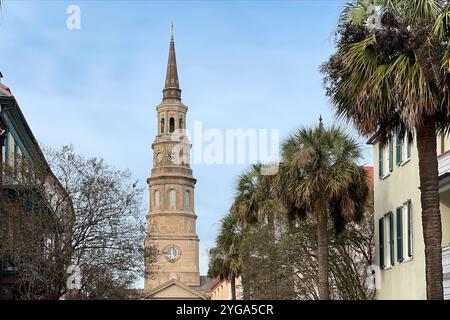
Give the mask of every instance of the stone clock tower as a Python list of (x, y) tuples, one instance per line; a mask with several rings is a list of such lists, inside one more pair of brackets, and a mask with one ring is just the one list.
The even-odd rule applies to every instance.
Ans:
[(192, 292), (185, 292), (180, 289), (195, 290), (200, 287), (199, 264), (199, 241), (196, 231), (196, 221), (197, 217), (194, 210), (194, 190), (196, 181), (190, 167), (190, 153), (191, 145), (185, 132), (188, 107), (182, 103), (178, 76), (172, 25), (170, 46), (166, 77), (162, 101), (156, 108), (157, 114), (157, 135), (152, 145), (153, 153), (153, 166), (150, 176), (147, 180), (149, 186), (150, 206), (148, 216), (148, 239), (157, 244), (162, 253), (159, 259), (160, 270), (154, 279), (149, 277), (145, 279), (145, 289), (161, 294), (160, 288), (168, 290), (167, 286), (176, 284), (177, 288), (170, 289), (172, 295), (176, 292), (187, 298), (191, 298)]

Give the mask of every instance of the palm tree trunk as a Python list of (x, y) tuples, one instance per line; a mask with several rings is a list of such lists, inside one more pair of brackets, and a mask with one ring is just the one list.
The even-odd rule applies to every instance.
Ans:
[(436, 147), (436, 122), (432, 117), (424, 120), (422, 127), (417, 129), (417, 139), (419, 163), (420, 183), (421, 197), (423, 234), (425, 246), (425, 262), (426, 278), (427, 298), (431, 300), (443, 300), (443, 284), (442, 251), (441, 247), (442, 237), (439, 191), (438, 165)]
[(329, 278), (328, 265), (328, 245), (327, 222), (327, 212), (326, 207), (322, 204), (320, 204), (320, 208), (318, 214), (317, 232), (318, 236), (318, 260), (319, 282), (319, 296), (320, 300), (329, 300), (329, 283), (328, 276)]
[(233, 276), (230, 281), (231, 289), (231, 300), (236, 300), (236, 284), (235, 277)]

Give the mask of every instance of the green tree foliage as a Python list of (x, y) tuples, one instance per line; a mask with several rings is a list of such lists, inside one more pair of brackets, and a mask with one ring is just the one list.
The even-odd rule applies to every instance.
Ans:
[[(359, 145), (338, 127), (325, 128), (322, 124), (315, 128), (301, 128), (283, 142), (282, 161), (276, 174), (271, 173), (273, 166), (260, 164), (253, 165), (237, 178), (235, 197), (229, 213), (222, 222), (215, 248), (211, 250), (210, 273), (230, 281), (240, 274), (244, 290), (244, 299), (327, 299), (331, 296), (338, 299), (371, 299), (373, 294), (366, 285), (366, 269), (372, 264), (373, 248), (373, 234), (369, 203), (370, 195), (366, 171), (356, 164), (360, 154)], [(239, 272), (231, 275), (224, 262), (230, 252), (239, 262)]]
[(216, 247), (210, 250), (209, 275), (213, 277), (218, 277), (222, 280), (226, 280), (230, 281), (232, 293), (232, 300), (236, 300), (236, 286), (235, 281), (241, 274), (242, 258), (240, 254), (240, 248), (242, 240), (242, 233), (235, 216), (228, 214), (222, 219), (220, 231), (216, 239)]
[(361, 154), (360, 148), (356, 141), (337, 127), (325, 128), (321, 122), (316, 128), (301, 128), (285, 140), (282, 146), (282, 162), (278, 173), (274, 180), (276, 195), (290, 212), (301, 212), (300, 218), (310, 215), (314, 215), (317, 222), (317, 230), (320, 294), (321, 299), (329, 299), (328, 245), (327, 228), (329, 215), (333, 218), (336, 231), (341, 232), (344, 228), (346, 222), (351, 220), (360, 221), (363, 217), (366, 207), (369, 191), (366, 171), (356, 164)]

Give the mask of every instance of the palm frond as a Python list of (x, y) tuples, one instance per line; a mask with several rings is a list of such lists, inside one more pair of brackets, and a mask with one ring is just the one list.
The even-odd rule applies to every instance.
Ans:
[(285, 139), (282, 145), (282, 164), (278, 173), (273, 182), (278, 196), (290, 215), (297, 210), (304, 213), (314, 213), (318, 201), (327, 201), (334, 212), (344, 220), (356, 219), (360, 217), (360, 208), (366, 204), (368, 192), (367, 177), (361, 172), (366, 172), (356, 165), (361, 156), (361, 149), (355, 139), (350, 136), (341, 128), (337, 126), (326, 128), (322, 126), (314, 128), (301, 128)]
[[(370, 136), (376, 134), (382, 141), (386, 141), (399, 127), (410, 133), (421, 125), (424, 117), (434, 116), (440, 131), (450, 131), (450, 115), (448, 111), (450, 106), (450, 5), (448, 1), (432, 0), (379, 0), (375, 4), (384, 15), (381, 29), (372, 30), (362, 25), (357, 28), (341, 23), (337, 45), (338, 50), (321, 69), (326, 75), (327, 94), (335, 108), (335, 112), (338, 117), (354, 124), (361, 134)], [(344, 9), (344, 13), (355, 7), (364, 9), (365, 4), (353, 1)]]
[(408, 23), (413, 24), (419, 21), (427, 20), (434, 21), (441, 13), (443, 9), (443, 2), (439, 0), (395, 0), (397, 1), (392, 0), (392, 5), (397, 8), (397, 13), (403, 17)]

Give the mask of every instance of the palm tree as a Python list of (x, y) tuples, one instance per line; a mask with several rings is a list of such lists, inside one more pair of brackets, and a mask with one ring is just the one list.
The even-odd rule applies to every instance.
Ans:
[(242, 261), (239, 250), (242, 239), (241, 229), (239, 228), (237, 219), (234, 215), (228, 214), (221, 220), (221, 227), (218, 235), (216, 239), (216, 247), (210, 250), (209, 271), (208, 270), (209, 276), (218, 277), (222, 280), (226, 279), (226, 280), (230, 281), (232, 300), (236, 300), (236, 284), (235, 282), (236, 278), (240, 276), (241, 272)]
[(410, 137), (415, 133), (417, 140), (421, 197), (423, 235), (425, 244), (426, 282), (427, 294), (428, 299), (443, 299), (443, 284), (441, 247), (442, 231), (439, 201), (438, 165), (436, 149), (436, 134), (449, 132), (450, 126), (450, 89), (449, 85), (450, 53), (449, 41), (450, 37), (450, 6), (448, 1), (436, 0), (357, 0), (347, 5), (342, 14), (338, 29), (337, 52), (321, 67), (324, 73), (327, 90), (338, 116), (352, 122), (363, 135), (376, 136), (382, 145), (399, 129), (402, 137), (405, 132)]
[(273, 227), (276, 213), (280, 206), (278, 205), (277, 200), (271, 196), (272, 190), (272, 183), (273, 175), (264, 173), (271, 170), (271, 165), (258, 163), (252, 165), (239, 176), (235, 187), (236, 191), (233, 203), (230, 210), (236, 217), (240, 225), (244, 227), (258, 223), (266, 223)]
[(291, 212), (298, 212), (303, 219), (308, 213), (316, 215), (317, 220), (319, 287), (319, 295), (322, 300), (329, 299), (328, 236), (327, 230), (328, 222), (328, 215), (331, 214), (336, 231), (342, 231), (346, 221), (362, 219), (369, 192), (366, 171), (356, 164), (361, 154), (360, 146), (339, 128), (335, 127), (325, 129), (321, 121), (317, 128), (301, 128), (282, 143), (282, 162), (277, 175), (274, 180), (275, 190), (285, 207)]

